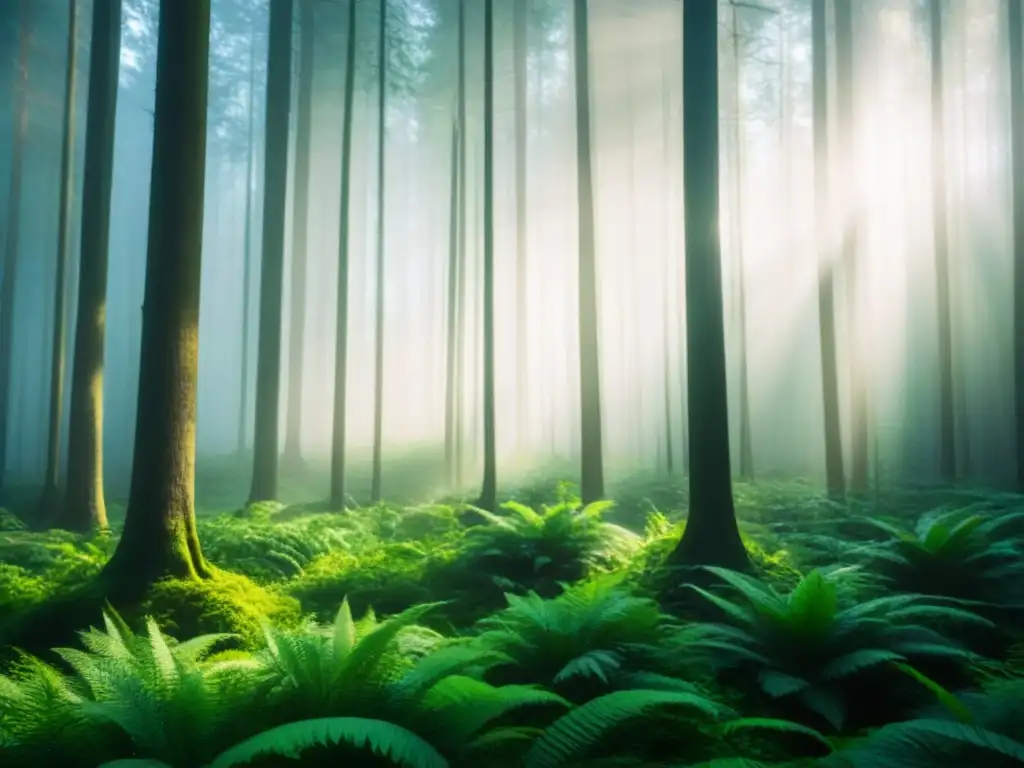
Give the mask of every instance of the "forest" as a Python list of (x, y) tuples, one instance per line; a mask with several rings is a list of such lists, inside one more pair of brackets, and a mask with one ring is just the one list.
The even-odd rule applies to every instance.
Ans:
[(442, 768), (1011, 768), (1024, 756), (1024, 0), (0, 0), (0, 266), (0, 764), (5, 768), (276, 768), (337, 765)]

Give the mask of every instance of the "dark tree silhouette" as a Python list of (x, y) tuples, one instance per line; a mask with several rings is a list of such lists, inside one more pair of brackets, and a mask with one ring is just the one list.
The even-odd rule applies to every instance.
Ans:
[(682, 539), (672, 555), (673, 563), (688, 565), (713, 565), (742, 570), (749, 569), (749, 560), (738, 529), (732, 496), (721, 266), (719, 189), (718, 0), (687, 0), (684, 4), (683, 69), (683, 145), (688, 381), (688, 407), (690, 440), (689, 469), (689, 514)]

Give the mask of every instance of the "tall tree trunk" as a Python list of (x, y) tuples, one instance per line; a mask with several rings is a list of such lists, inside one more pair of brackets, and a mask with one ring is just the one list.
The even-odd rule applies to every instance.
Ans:
[(834, 499), (841, 498), (845, 492), (845, 476), (839, 400), (835, 308), (835, 270), (833, 260), (827, 249), (827, 235), (830, 193), (829, 170), (827, 13), (826, 0), (812, 0), (812, 75), (815, 235), (818, 269), (819, 336), (823, 392), (824, 440), (827, 489)]
[(686, 0), (683, 10), (683, 147), (686, 285), (689, 432), (692, 447), (689, 458), (690, 502), (688, 519), (682, 539), (670, 558), (676, 563), (690, 565), (714, 565), (745, 571), (750, 565), (736, 522), (731, 483), (726, 366), (721, 268), (719, 189), (718, 0)]
[(579, 258), (578, 267), (578, 319), (580, 375), (581, 495), (584, 503), (596, 501), (604, 496), (602, 421), (598, 329), (595, 220), (591, 144), (591, 124), (590, 105), (588, 0), (574, 0), (573, 30), (576, 101), (576, 143)]
[(458, 173), (458, 209), (459, 213), (458, 248), (458, 282), (455, 295), (456, 313), (453, 336), (455, 351), (453, 432), (454, 442), (453, 466), (454, 470), (454, 487), (462, 489), (464, 482), (464, 469), (465, 433), (463, 421), (466, 353), (465, 334), (466, 325), (468, 256), (467, 241), (468, 234), (467, 193), (467, 148), (468, 136), (467, 113), (467, 91), (466, 0), (459, 0), (458, 19), (458, 62), (457, 115), (459, 130)]
[(1008, 23), (1010, 75), (1010, 93), (1013, 209), (1014, 286), (1014, 352), (1016, 456), (1017, 484), (1019, 489), (1024, 489), (1024, 44), (1021, 39), (1024, 28), (1022, 0), (1008, 0)]
[(293, 229), (288, 386), (284, 456), (286, 464), (299, 467), (302, 463), (301, 444), (302, 391), (306, 308), (307, 254), (311, 143), (312, 139), (312, 108), (315, 42), (315, 23), (314, 0), (299, 0), (301, 37), (298, 90), (293, 218)]
[(51, 356), (47, 464), (43, 490), (40, 503), (41, 519), (49, 522), (59, 513), (59, 479), (61, 459), (61, 430), (63, 417), (66, 340), (66, 326), (67, 266), (70, 256), (71, 214), (75, 197), (74, 183), (76, 115), (78, 7), (77, 0), (68, 0), (68, 29), (64, 123), (62, 151), (58, 233), (54, 286), (53, 329)]
[(459, 448), (461, 430), (459, 377), (461, 369), (459, 363), (461, 323), (460, 314), (464, 245), (464, 211), (462, 190), (464, 181), (465, 79), (465, 0), (458, 0), (458, 76), (456, 113), (452, 128), (451, 168), (450, 183), (449, 256), (447, 283), (445, 427), (445, 462), (448, 487), (454, 488), (462, 484), (458, 467), (461, 456)]
[(248, 402), (250, 380), (249, 373), (251, 280), (252, 260), (252, 223), (253, 173), (255, 154), (255, 71), (256, 25), (254, 16), (250, 39), (249, 82), (247, 97), (248, 111), (247, 157), (245, 193), (242, 296), (240, 397), (236, 451), (240, 455), (244, 453), (247, 445), (247, 427), (250, 419)]
[(20, 0), (20, 15), (18, 69), (18, 83), (15, 107), (10, 178), (8, 198), (4, 262), (0, 292), (0, 489), (4, 487), (7, 471), (7, 448), (14, 334), (13, 327), (17, 277), (20, 257), (20, 232), (24, 159), (29, 127), (29, 52), (32, 35), (29, 0)]
[(456, 382), (457, 318), (459, 259), (459, 229), (461, 222), (459, 207), (459, 150), (461, 138), (457, 117), (452, 122), (449, 191), (450, 195), (449, 220), (449, 255), (447, 271), (446, 306), (445, 417), (445, 465), (448, 488), (454, 488), (456, 483), (455, 460), (455, 446), (458, 423), (456, 412)]
[(944, 76), (942, 0), (930, 0), (931, 60), (931, 78), (933, 201), (934, 250), (936, 275), (939, 360), (940, 438), (940, 477), (945, 482), (952, 482), (957, 478), (953, 365), (952, 320), (951, 310), (949, 262), (949, 234), (947, 188)]
[(341, 157), (341, 184), (338, 270), (336, 299), (336, 345), (332, 445), (330, 505), (332, 509), (343, 510), (346, 505), (346, 480), (345, 469), (348, 349), (350, 241), (351, 237), (351, 182), (355, 87), (357, 0), (349, 0), (347, 22), (344, 105)]
[(529, 368), (528, 347), (528, 314), (527, 211), (527, 112), (528, 0), (514, 0), (513, 46), (514, 50), (515, 132), (516, 257), (516, 314), (517, 318), (516, 391), (517, 398), (516, 435), (520, 455), (524, 455), (527, 449)]
[(494, 311), (494, 86), (494, 34), (493, 30), (494, 0), (485, 0), (484, 65), (484, 133), (483, 290), (483, 444), (484, 461), (482, 489), (476, 506), (494, 512), (497, 506), (496, 424), (495, 401), (495, 334)]
[(196, 530), (194, 504), (196, 407), (205, 172), (210, 16), (210, 0), (160, 3), (160, 11), (149, 228), (137, 414), (131, 488), (123, 535), (103, 574), (113, 592), (134, 596), (161, 577), (202, 578), (212, 574), (202, 554)]
[(270, 7), (266, 108), (264, 202), (260, 299), (259, 339), (256, 383), (253, 475), (249, 502), (274, 499), (278, 496), (279, 454), (279, 424), (282, 330), (282, 294), (288, 162), (289, 121), (291, 82), (293, 0), (271, 0)]
[(860, 313), (858, 307), (860, 296), (860, 261), (858, 251), (860, 220), (859, 201), (856, 197), (856, 162), (853, 156), (855, 151), (854, 60), (853, 8), (852, 0), (835, 0), (836, 71), (838, 136), (841, 156), (844, 160), (843, 182), (847, 189), (854, 190), (847, 198), (849, 202), (841, 213), (843, 220), (841, 261), (846, 279), (848, 328), (847, 333), (850, 384), (851, 490), (857, 493), (865, 493), (869, 488), (869, 436), (867, 390), (861, 345)]
[(385, 265), (385, 217), (386, 165), (385, 161), (386, 135), (387, 43), (387, 0), (380, 0), (380, 10), (378, 64), (379, 78), (378, 117), (377, 176), (378, 181), (377, 196), (377, 213), (375, 331), (374, 431), (373, 444), (371, 500), (375, 503), (381, 501), (382, 489), (383, 394), (384, 370), (385, 294), (384, 287)]
[(742, 100), (742, 80), (741, 39), (738, 23), (738, 5), (732, 1), (731, 10), (733, 68), (734, 146), (733, 158), (734, 180), (734, 231), (736, 255), (736, 287), (738, 311), (739, 398), (740, 478), (754, 479), (754, 467), (750, 419), (749, 368), (747, 342), (745, 265), (744, 242), (744, 171), (745, 117)]
[(664, 446), (667, 474), (673, 474), (675, 470), (672, 399), (674, 393), (672, 386), (672, 327), (675, 317), (673, 312), (672, 273), (670, 261), (671, 243), (672, 177), (671, 173), (670, 128), (671, 103), (668, 72), (668, 52), (662, 52), (660, 66), (662, 122), (662, 160), (664, 164), (664, 202), (662, 207), (664, 222), (662, 234), (664, 239), (663, 332), (663, 345), (662, 349), (663, 363), (663, 394)]
[(69, 422), (69, 439), (66, 498), (56, 525), (75, 530), (106, 526), (103, 478), (103, 401), (106, 307), (109, 239), (121, 33), (121, 0), (94, 0), (89, 75), (89, 90), (83, 183), (82, 226), (79, 266), (78, 301)]

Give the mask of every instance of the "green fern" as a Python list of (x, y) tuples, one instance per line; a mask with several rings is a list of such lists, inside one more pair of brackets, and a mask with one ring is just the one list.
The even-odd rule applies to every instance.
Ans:
[(786, 596), (752, 577), (717, 568), (707, 569), (735, 590), (737, 597), (731, 599), (695, 586), (693, 590), (724, 613), (723, 622), (689, 625), (676, 636), (677, 647), (697, 665), (752, 674), (768, 699), (793, 700), (839, 731), (847, 720), (849, 682), (866, 673), (886, 673), (893, 662), (913, 663), (925, 659), (939, 659), (960, 663), (972, 662), (976, 657), (920, 620), (940, 617), (953, 624), (990, 625), (986, 620), (965, 611), (935, 603), (933, 599), (918, 595), (896, 595), (851, 604), (841, 599), (837, 586), (818, 571), (811, 572)]
[(712, 719), (720, 717), (726, 712), (725, 708), (709, 699), (695, 694), (646, 690), (614, 691), (592, 700), (570, 711), (557, 720), (535, 741), (525, 757), (525, 768), (556, 768), (584, 758), (614, 730), (630, 720), (644, 716), (652, 710), (671, 708), (680, 708), (702, 719)]
[(297, 759), (305, 751), (318, 746), (333, 746), (343, 743), (388, 759), (396, 765), (408, 768), (448, 768), (449, 762), (429, 744), (412, 732), (388, 722), (358, 717), (335, 717), (308, 720), (282, 725), (259, 734), (223, 752), (212, 762), (209, 768), (234, 768), (248, 763), (261, 756), (276, 756)]

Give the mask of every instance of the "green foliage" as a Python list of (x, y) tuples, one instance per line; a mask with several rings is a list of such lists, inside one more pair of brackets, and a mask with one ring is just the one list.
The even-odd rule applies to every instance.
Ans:
[(23, 521), (13, 513), (4, 508), (0, 508), (0, 532), (4, 532), (23, 531), (28, 529)]
[[(984, 692), (960, 696), (960, 708), (931, 716), (884, 726), (836, 755), (828, 764), (837, 768), (959, 768), (966, 765), (975, 768), (1007, 768), (1024, 764), (1024, 722), (1020, 715), (1020, 704), (1024, 699), (1024, 679), (995, 682)], [(965, 723), (963, 711), (969, 717)]]
[(292, 598), (272, 592), (244, 577), (220, 570), (213, 579), (197, 580), (163, 580), (154, 585), (141, 609), (175, 634), (185, 636), (214, 632), (229, 632), (235, 634), (244, 647), (255, 647), (263, 637), (262, 626), (268, 617), (283, 626), (295, 625), (299, 621), (300, 613), (298, 602)]
[(623, 566), (642, 544), (642, 538), (627, 529), (602, 521), (602, 514), (612, 506), (612, 502), (597, 502), (584, 506), (578, 498), (568, 498), (552, 506), (543, 505), (538, 511), (517, 502), (508, 502), (502, 505), (503, 514), (494, 514), (478, 509), (473, 510), (485, 523), (470, 529), (459, 548), (459, 554), (447, 575), (448, 584), (457, 592), (472, 592), (474, 599), (490, 606), (498, 606), (505, 592), (523, 593), (532, 591), (547, 598), (559, 593), (563, 584), (578, 581), (593, 572)]
[(920, 595), (896, 595), (858, 602), (843, 600), (835, 584), (820, 572), (812, 571), (787, 596), (750, 577), (722, 569), (707, 569), (739, 593), (731, 599), (694, 586), (695, 591), (724, 614), (724, 622), (693, 624), (683, 629), (675, 639), (681, 652), (717, 670), (734, 669), (755, 677), (761, 690), (771, 701), (795, 700), (802, 708), (839, 731), (844, 727), (851, 701), (850, 690), (866, 674), (891, 673), (891, 663), (935, 659), (964, 663), (972, 661), (974, 656), (929, 626), (939, 620), (959, 624), (988, 625), (987, 620)]
[(1024, 602), (1024, 512), (1017, 511), (989, 513), (975, 506), (948, 511), (940, 510), (921, 516), (913, 533), (881, 520), (868, 518), (865, 522), (889, 537), (885, 542), (855, 550), (852, 555), (884, 579), (888, 589), (945, 596), (1003, 605)]
[(693, 691), (693, 685), (669, 676), (676, 670), (672, 659), (665, 651), (664, 640), (671, 625), (653, 600), (631, 595), (610, 579), (575, 586), (553, 600), (545, 600), (532, 593), (525, 596), (507, 595), (509, 607), (479, 624), (483, 632), (474, 642), (475, 647), (500, 654), (506, 658), (492, 669), (492, 676), (503, 681), (544, 685), (575, 703), (581, 703), (611, 690), (633, 687), (663, 687), (674, 690)]

